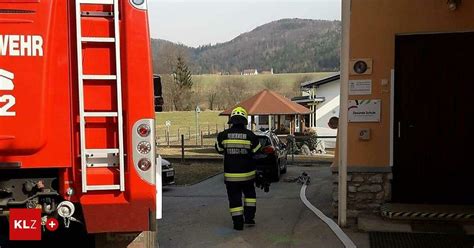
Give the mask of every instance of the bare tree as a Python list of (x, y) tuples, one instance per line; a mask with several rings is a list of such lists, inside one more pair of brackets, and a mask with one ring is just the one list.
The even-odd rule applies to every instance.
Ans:
[(172, 75), (168, 74), (163, 74), (165, 75), (161, 75), (162, 81), (163, 96), (164, 100), (163, 110), (166, 111), (175, 111), (174, 105), (172, 100), (173, 98), (173, 92), (175, 92), (173, 81)]
[(274, 91), (276, 91), (280, 92), (281, 89), (283, 84), (281, 80), (281, 79), (276, 76), (271, 76), (267, 78), (263, 81), (263, 86), (267, 89)]
[(155, 43), (153, 43), (153, 63), (154, 73), (158, 73), (162, 78), (162, 85), (164, 101), (164, 111), (172, 111), (181, 110), (183, 107), (181, 103), (181, 99), (187, 99), (185, 95), (189, 95), (191, 93), (184, 92), (176, 82), (173, 74), (177, 67), (179, 62), (178, 57), (183, 61), (189, 61), (189, 50), (185, 46), (168, 42)]
[(186, 47), (175, 44), (170, 42), (166, 42), (161, 44), (162, 45), (153, 48), (154, 68), (154, 72), (162, 75), (167, 74), (172, 74), (174, 69), (176, 66), (177, 62), (176, 58), (179, 57), (183, 58), (185, 61), (189, 61), (189, 51)]
[(218, 97), (219, 94), (217, 90), (213, 89), (209, 91), (207, 95), (208, 105), (208, 106), (210, 110), (214, 110), (216, 101)]
[(301, 84), (315, 79), (315, 77), (311, 75), (305, 74), (307, 75), (302, 75), (298, 77), (295, 81), (292, 82), (291, 87), (291, 91), (289, 92), (285, 92), (290, 96), (300, 96), (301, 94)]
[(291, 92), (288, 92), (289, 95), (294, 96), (300, 96), (301, 94), (301, 83), (298, 81), (296, 81), (292, 83)]
[(223, 107), (227, 108), (232, 106), (238, 103), (243, 100), (250, 95), (249, 89), (248, 88), (248, 84), (242, 79), (238, 77), (230, 77), (225, 79), (224, 79), (221, 84), (222, 94), (225, 98), (225, 106)]

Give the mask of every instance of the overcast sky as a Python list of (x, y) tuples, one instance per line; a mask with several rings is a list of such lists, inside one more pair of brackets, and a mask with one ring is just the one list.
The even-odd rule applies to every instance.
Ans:
[(196, 47), (200, 45), (219, 43), (229, 41), (242, 33), (250, 31), (263, 24), (273, 21), (285, 18), (300, 18), (311, 19), (340, 20), (341, 16), (341, 0), (220, 0), (148, 0), (149, 8), (150, 28), (152, 38), (159, 38)]

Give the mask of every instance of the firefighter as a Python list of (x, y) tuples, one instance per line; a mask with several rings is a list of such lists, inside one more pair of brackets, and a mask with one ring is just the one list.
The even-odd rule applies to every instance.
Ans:
[[(229, 203), (230, 213), (232, 217), (234, 230), (243, 230), (244, 224), (251, 225), (255, 225), (254, 219), (256, 211), (256, 195), (255, 186), (256, 166), (252, 155), (259, 150), (261, 146), (257, 137), (254, 133), (246, 128), (248, 121), (247, 111), (241, 107), (236, 107), (232, 112), (228, 124), (232, 124), (230, 128), (218, 134), (217, 140), (215, 146), (216, 149), (219, 153), (224, 154), (224, 175)], [(242, 203), (242, 194), (244, 195), (243, 204)]]

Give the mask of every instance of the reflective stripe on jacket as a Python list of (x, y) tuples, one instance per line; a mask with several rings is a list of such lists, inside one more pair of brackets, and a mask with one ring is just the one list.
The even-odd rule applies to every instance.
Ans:
[(239, 125), (233, 125), (232, 127), (218, 134), (215, 146), (216, 150), (224, 155), (224, 176), (226, 181), (231, 182), (241, 182), (255, 179), (256, 167), (255, 162), (252, 155), (257, 152), (261, 147), (258, 137), (251, 131), (245, 128), (245, 126)]
[(224, 176), (226, 181), (230, 181), (237, 182), (246, 181), (250, 180), (255, 179), (256, 173), (255, 169), (254, 171), (249, 172), (245, 173), (225, 173)]

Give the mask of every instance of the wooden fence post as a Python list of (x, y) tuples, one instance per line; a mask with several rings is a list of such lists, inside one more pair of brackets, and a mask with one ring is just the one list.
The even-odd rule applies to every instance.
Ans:
[(181, 135), (181, 162), (183, 165), (185, 160), (184, 149), (184, 135)]
[(202, 130), (200, 131), (201, 135), (200, 137), (201, 141), (201, 147), (203, 147), (203, 131)]

